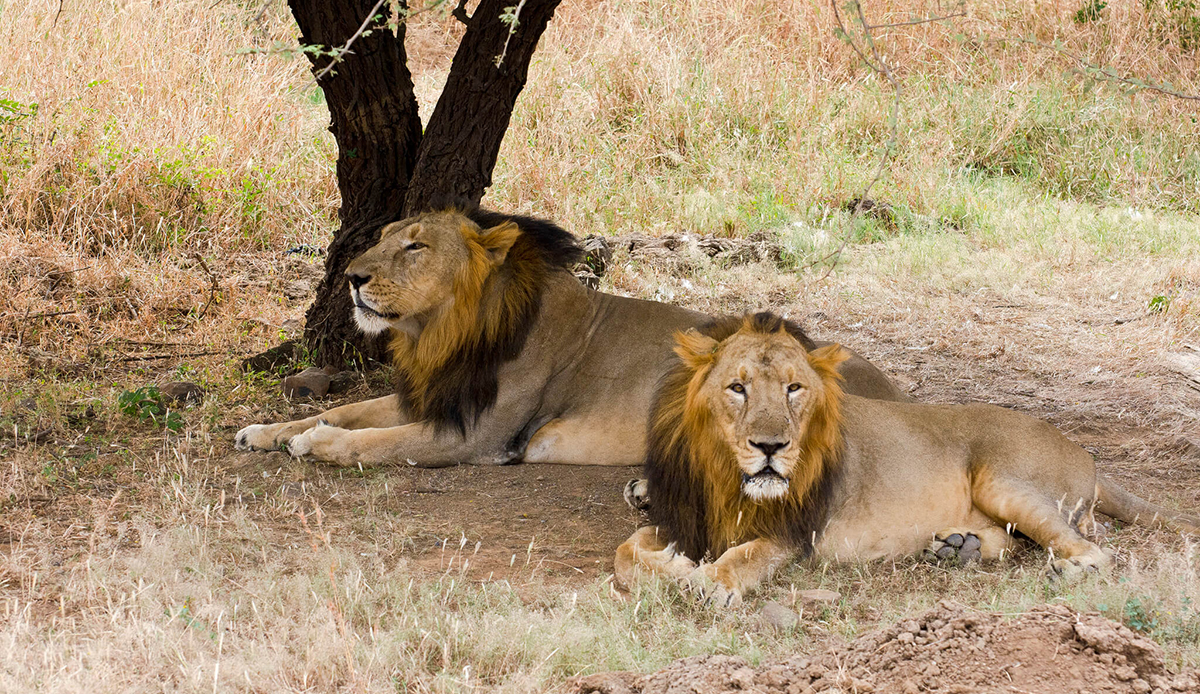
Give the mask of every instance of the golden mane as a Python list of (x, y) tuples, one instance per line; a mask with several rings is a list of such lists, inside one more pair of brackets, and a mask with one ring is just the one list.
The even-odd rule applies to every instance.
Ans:
[[(809, 352), (808, 362), (824, 382), (823, 394), (803, 435), (800, 457), (790, 479), (785, 498), (755, 502), (741, 492), (741, 473), (731, 449), (713, 425), (710, 409), (699, 391), (721, 354), (722, 342), (737, 332), (804, 334), (799, 327), (767, 312), (722, 320), (696, 333), (677, 334), (679, 362), (664, 378), (652, 409), (646, 472), (654, 498), (651, 520), (665, 530), (681, 552), (694, 559), (719, 557), (728, 547), (756, 538), (774, 539), (809, 552), (813, 535), (824, 523), (828, 493), (839, 467), (842, 438), (841, 406), (843, 395), (837, 366), (848, 355), (836, 344)], [(801, 344), (812, 345), (805, 335)]]
[[(572, 263), (580, 253), (571, 234), (544, 220), (504, 216), (480, 209), (466, 210), (459, 230), (468, 249), (468, 259), (453, 278), (453, 303), (430, 316), (416, 338), (404, 331), (393, 331), (390, 348), (397, 373), (397, 389), (402, 401), (415, 420), (431, 422), (434, 426), (455, 428), (462, 434), (494, 403), (498, 393), (497, 373), (501, 365), (519, 355), (539, 311), (543, 291), (550, 273)], [(504, 259), (498, 266), (493, 260), (496, 256)]]

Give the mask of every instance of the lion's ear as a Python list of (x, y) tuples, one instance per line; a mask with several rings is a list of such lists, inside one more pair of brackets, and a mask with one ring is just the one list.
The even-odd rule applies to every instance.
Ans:
[(497, 266), (503, 264), (509, 251), (521, 233), (519, 227), (513, 221), (506, 221), (494, 227), (481, 231), (478, 236), (479, 242), (484, 249), (493, 265)]
[(718, 345), (718, 341), (701, 333), (692, 327), (685, 332), (675, 332), (675, 338), (677, 345), (674, 350), (676, 354), (680, 356), (687, 365), (694, 370), (712, 361)]
[(839, 344), (834, 343), (808, 352), (808, 360), (811, 367), (826, 381), (838, 381), (842, 379), (836, 368), (850, 357), (850, 354)]
[(402, 229), (407, 228), (415, 221), (414, 217), (409, 217), (409, 219), (396, 222), (391, 222), (390, 225), (386, 225), (381, 229), (379, 229), (379, 240), (381, 241), (389, 237)]

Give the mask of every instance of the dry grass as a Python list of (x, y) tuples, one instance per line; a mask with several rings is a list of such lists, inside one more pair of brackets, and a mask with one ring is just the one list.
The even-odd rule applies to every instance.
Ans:
[[(320, 475), (319, 491), (291, 495), (287, 470), (241, 471), (229, 451), (230, 432), (248, 421), (295, 416), (311, 406), (277, 401), (274, 382), (238, 374), (235, 361), (295, 330), (320, 264), (280, 256), (296, 243), (324, 245), (337, 222), (332, 146), (321, 99), (301, 60), (241, 51), (295, 40), (283, 3), (139, 2), (65, 3), (25, 0), (0, 9), (0, 200), (0, 691), (63, 691), (394, 691), (539, 690), (584, 670), (655, 667), (681, 655), (720, 651), (760, 658), (815, 648), (947, 598), (1010, 612), (1050, 599), (1104, 612), (1153, 634), (1177, 662), (1200, 663), (1200, 583), (1195, 546), (1168, 535), (1121, 530), (1106, 538), (1124, 560), (1116, 576), (1057, 593), (1039, 578), (1044, 555), (1031, 551), (1008, 566), (950, 572), (921, 564), (797, 568), (765, 594), (787, 603), (793, 587), (833, 587), (844, 601), (791, 634), (763, 631), (753, 611), (718, 614), (693, 608), (666, 586), (647, 586), (630, 600), (614, 600), (604, 579), (568, 581), (540, 572), (537, 551), (505, 581), (479, 581), (466, 571), (470, 542), (437, 574), (412, 549), (431, 529), (374, 501), (390, 476)], [(904, 82), (896, 157), (872, 196), (892, 205), (892, 220), (852, 220), (841, 208), (867, 181), (887, 130), (889, 94), (834, 35), (824, 3), (723, 2), (566, 2), (546, 34), (505, 143), (488, 202), (501, 209), (555, 217), (577, 233), (773, 233), (788, 247), (790, 267), (723, 267), (694, 257), (685, 273), (624, 261), (605, 278), (605, 289), (719, 312), (772, 306), (804, 319), (820, 337), (846, 340), (928, 401), (991, 400), (1048, 418), (1095, 452), (1106, 471), (1170, 505), (1200, 505), (1195, 463), (1176, 441), (1195, 432), (1200, 402), (1163, 360), (1200, 342), (1200, 131), (1193, 102), (1093, 86), (1060, 51), (997, 39), (1031, 37), (1132, 75), (1200, 94), (1196, 44), (1187, 19), (1154, 3), (1110, 3), (1096, 22), (1076, 23), (1077, 2), (974, 4), (966, 20), (886, 30), (880, 37)], [(123, 390), (175, 378), (195, 380), (210, 390), (177, 437), (117, 412)], [(454, 22), (430, 13), (409, 29), (417, 92), (427, 115), (461, 31)], [(937, 11), (936, 5), (885, 1), (866, 6), (877, 24)], [(853, 241), (829, 278), (820, 262), (845, 234)], [(321, 527), (295, 513), (326, 507)]]

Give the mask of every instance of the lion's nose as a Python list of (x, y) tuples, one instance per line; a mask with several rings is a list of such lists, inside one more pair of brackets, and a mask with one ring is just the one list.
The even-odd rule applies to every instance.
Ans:
[(779, 451), (787, 447), (791, 441), (778, 442), (774, 441), (761, 441), (747, 440), (750, 446), (758, 449), (763, 452), (765, 456), (769, 458)]
[(347, 273), (350, 284), (356, 290), (371, 280), (371, 275), (363, 275)]

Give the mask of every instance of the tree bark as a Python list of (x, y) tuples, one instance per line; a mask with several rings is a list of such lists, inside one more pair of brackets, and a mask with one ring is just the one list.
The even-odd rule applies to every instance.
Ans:
[[(341, 367), (349, 361), (385, 360), (384, 340), (367, 338), (355, 329), (344, 272), (350, 261), (376, 242), (380, 226), (441, 202), (464, 199), (478, 203), (487, 187), (517, 98), (524, 86), (533, 53), (560, 0), (482, 0), (468, 22), (467, 30), (452, 63), (448, 80), (423, 136), (404, 46), (405, 29), (402, 21), (393, 35), (382, 18), (373, 21), (370, 34), (358, 37), (334, 70), (320, 80), (331, 115), (330, 129), (338, 144), (337, 176), (342, 202), (339, 212), (341, 227), (328, 250), (325, 276), (308, 313), (304, 338), (315, 364)], [(329, 49), (341, 47), (354, 35), (376, 3), (372, 0), (287, 0), (302, 33), (301, 43)], [(332, 58), (310, 55), (315, 75), (325, 68)], [(518, 9), (516, 25), (512, 27), (500, 19), (507, 8)]]
[[(560, 0), (482, 0), (473, 14), (452, 63), (446, 85), (426, 128), (414, 174), (404, 201), (405, 214), (417, 212), (440, 200), (465, 198), (477, 204), (491, 183), (491, 175), (516, 101), (526, 82), (529, 64), (539, 41)], [(500, 19), (505, 10), (520, 6), (514, 31)]]
[[(350, 261), (377, 241), (379, 227), (400, 217), (403, 200), (416, 162), (421, 136), (421, 123), (404, 45), (405, 25), (401, 22), (394, 34), (386, 25), (387, 4), (369, 27), (371, 34), (357, 38), (348, 53), (320, 82), (331, 116), (330, 129), (338, 145), (337, 176), (342, 201), (339, 211), (340, 229), (327, 250), (326, 271), (306, 320), (305, 340), (315, 364), (342, 366), (348, 361), (384, 360), (384, 341), (366, 338), (355, 327), (344, 272)], [(288, 0), (300, 28), (302, 44), (326, 49), (343, 46), (356, 32), (376, 3), (372, 0)], [(333, 58), (310, 55), (314, 75), (324, 69)]]

